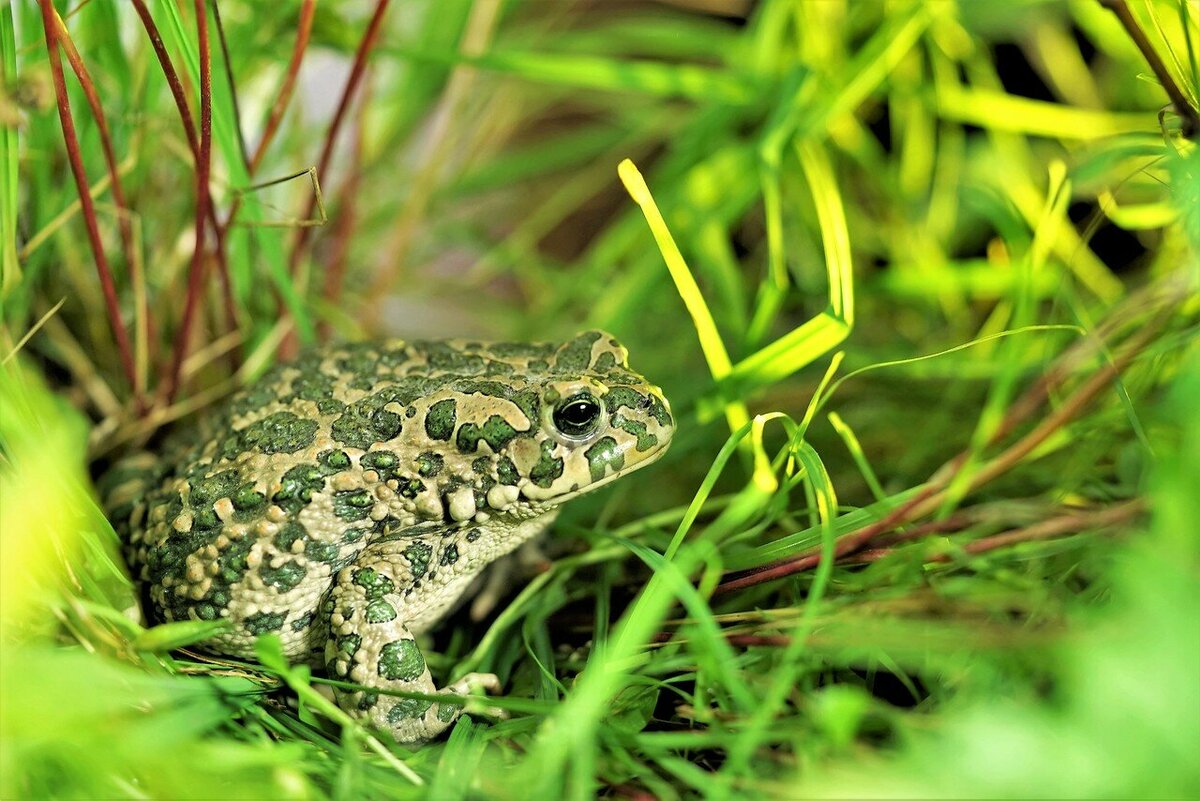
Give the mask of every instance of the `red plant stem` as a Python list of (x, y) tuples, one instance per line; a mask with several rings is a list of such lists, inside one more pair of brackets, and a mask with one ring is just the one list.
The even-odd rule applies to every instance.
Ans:
[(136, 12), (139, 16), (146, 31), (176, 104), (193, 156), (198, 157), (199, 149), (194, 121), (178, 74), (174, 68), (161, 37), (150, 13), (143, 0), (131, 0)]
[[(819, 564), (822, 550), (818, 547), (802, 555), (739, 573), (732, 578), (719, 584), (714, 591), (713, 596), (724, 594), (794, 574)], [(872, 538), (890, 529), (903, 520), (910, 511), (938, 491), (940, 487), (931, 483), (922, 488), (918, 494), (883, 518), (873, 523), (839, 538), (835, 544), (834, 559), (856, 550)]]
[[(325, 276), (322, 297), (331, 304), (336, 305), (340, 298), (354, 228), (357, 221), (357, 200), (362, 175), (361, 170), (364, 121), (362, 112), (367, 107), (365, 102), (359, 105), (360, 111), (356, 129), (351, 168), (340, 193), (340, 200), (333, 238), (333, 246)], [(327, 338), (329, 333), (329, 322), (323, 322), (320, 329), (323, 338)]]
[(109, 320), (118, 349), (123, 368), (139, 408), (141, 403), (131, 345), (121, 316), (111, 269), (104, 251), (96, 218), (95, 210), (70, 109), (58, 44), (58, 29), (55, 23), (56, 15), (51, 0), (41, 0), (40, 6), (60, 121), (66, 148), (99, 278)]
[(284, 80), (276, 96), (262, 136), (249, 161), (248, 172), (252, 175), (256, 172), (266, 151), (273, 140), (292, 96), (300, 67), (309, 41), (317, 0), (304, 0), (299, 15), (299, 28)]
[[(357, 50), (351, 71), (326, 137), (318, 163), (317, 173), (319, 177), (324, 176), (327, 171), (337, 139), (359, 84), (364, 74), (368, 57), (376, 42), (390, 0), (378, 0), (374, 12)], [(295, 275), (307, 244), (311, 227), (299, 227), (289, 262), (290, 273)], [(315, 193), (310, 198), (305, 211), (300, 219), (309, 219), (315, 211), (316, 199)]]
[(1133, 16), (1125, 0), (1100, 0), (1100, 5), (1106, 7), (1116, 15), (1137, 48), (1141, 52), (1168, 96), (1176, 113), (1181, 119), (1183, 135), (1189, 139), (1200, 134), (1200, 114), (1190, 105), (1158, 54)]
[(196, 166), (195, 244), (189, 274), (188, 288), (183, 316), (176, 340), (166, 397), (168, 404), (172, 401), (178, 389), (183, 360), (187, 354), (189, 337), (202, 287), (205, 227), (210, 211), (209, 181), (211, 152), (211, 56), (209, 46), (207, 21), (204, 0), (194, 0), (200, 64), (200, 124), (199, 151)]
[(225, 73), (234, 113), (234, 124), (239, 146), (239, 152), (245, 167), (249, 169), (249, 156), (242, 125), (242, 117), (238, 97), (237, 88), (225, 34), (219, 11), (219, 3), (215, 0), (211, 1), (212, 12), (225, 68)]
[[(300, 26), (284, 81), (277, 94), (263, 134), (250, 159), (247, 167), (248, 175), (254, 177), (266, 151), (276, 135), (280, 123), (293, 94), (301, 63), (309, 41), (316, 4), (316, 0), (305, 0), (300, 12), (299, 22)], [(230, 209), (222, 227), (222, 231), (226, 230), (232, 223), (241, 205), (241, 194), (234, 196)]]
[(84, 93), (96, 123), (111, 183), (114, 201), (120, 212), (118, 218), (119, 228), (126, 254), (126, 258), (131, 270), (136, 269), (136, 261), (127, 201), (120, 179), (118, 166), (110, 131), (95, 85), (60, 16), (55, 11), (56, 36)]
[[(131, 0), (144, 27), (175, 102), (197, 171), (201, 158), (200, 149), (194, 121), (182, 83), (166, 49), (153, 18), (143, 0)], [(209, 203), (208, 220), (213, 229), (216, 240), (216, 252), (219, 275), (222, 283), (222, 295), (227, 325), (232, 331), (236, 326), (236, 305), (234, 301), (225, 247), (224, 230), (218, 223), (214, 208)]]
[[(1026, 527), (1009, 530), (963, 544), (962, 551), (973, 556), (1021, 543), (1048, 539), (1088, 529), (1106, 528), (1124, 522), (1145, 510), (1144, 502), (1140, 499), (1134, 499), (1105, 509), (1075, 512), (1044, 520)], [(863, 563), (878, 561), (894, 553), (893, 547), (860, 551), (851, 557), (850, 562)], [(944, 563), (953, 561), (955, 553), (937, 553), (926, 558), (928, 562)]]

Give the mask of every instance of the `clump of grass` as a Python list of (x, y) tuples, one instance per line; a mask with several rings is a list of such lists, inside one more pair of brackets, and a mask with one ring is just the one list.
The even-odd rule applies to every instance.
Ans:
[[(1196, 795), (1200, 746), (1196, 508), (1200, 210), (1195, 7), (1179, 1), (1003, 7), (988, 4), (706, 3), (709, 13), (646, 3), (603, 13), (585, 3), (373, 2), (344, 18), (324, 4), (170, 3), (56, 5), (25, 0), (0, 8), (0, 302), (0, 566), (0, 795), (19, 797), (588, 797)], [(556, 559), (484, 623), (454, 616), (433, 637), (429, 663), (440, 679), (479, 669), (502, 676), (507, 720), (464, 717), (444, 742), (401, 749), (347, 719), (317, 690), (330, 680), (286, 664), (266, 640), (256, 665), (191, 652), (209, 624), (142, 622), (111, 531), (91, 499), (89, 473), (308, 343), (382, 334), (556, 339), (589, 324), (611, 329), (671, 399), (681, 430), (662, 465), (570, 506), (556, 527)]]

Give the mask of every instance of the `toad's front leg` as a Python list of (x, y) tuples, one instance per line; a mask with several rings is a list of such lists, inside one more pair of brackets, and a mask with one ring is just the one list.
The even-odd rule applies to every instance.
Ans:
[[(381, 694), (375, 690), (395, 690), (437, 695), (438, 691), (409, 626), (426, 616), (430, 584), (438, 584), (431, 561), (438, 543), (413, 537), (370, 544), (352, 564), (340, 571), (326, 604), (329, 636), (326, 645), (326, 661), (329, 677), (362, 685), (367, 691), (334, 690), (339, 705), (353, 716), (391, 732), (399, 743), (429, 740), (445, 730), (463, 712), (460, 700), (440, 702)], [(480, 690), (496, 692), (500, 684), (493, 674), (471, 674), (445, 689), (457, 695)], [(461, 580), (442, 586), (437, 596), (454, 593)]]

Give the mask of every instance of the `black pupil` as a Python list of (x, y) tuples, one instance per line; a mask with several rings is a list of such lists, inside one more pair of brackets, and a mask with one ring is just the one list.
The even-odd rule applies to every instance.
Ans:
[(589, 427), (593, 425), (599, 416), (600, 408), (596, 402), (589, 398), (577, 398), (568, 401), (556, 411), (555, 422), (563, 433), (572, 434), (578, 434), (586, 432)]

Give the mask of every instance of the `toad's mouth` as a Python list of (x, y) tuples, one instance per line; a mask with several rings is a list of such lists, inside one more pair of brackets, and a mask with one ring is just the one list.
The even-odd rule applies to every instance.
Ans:
[(627, 464), (620, 469), (599, 479), (591, 481), (573, 490), (545, 497), (530, 497), (525, 492), (531, 486), (527, 478), (520, 486), (524, 500), (535, 508), (546, 510), (560, 505), (580, 496), (590, 493), (628, 475), (656, 462), (668, 449), (672, 439), (668, 438), (648, 450), (637, 454), (637, 459)]

